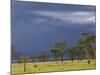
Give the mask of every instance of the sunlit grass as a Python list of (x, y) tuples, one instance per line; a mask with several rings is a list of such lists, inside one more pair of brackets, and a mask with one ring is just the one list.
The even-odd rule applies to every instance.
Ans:
[(82, 70), (95, 69), (96, 67), (96, 61), (95, 60), (91, 61), (91, 64), (88, 64), (86, 60), (83, 60), (79, 62), (76, 60), (73, 62), (69, 61), (65, 61), (62, 63), (59, 61), (58, 63), (54, 62), (35, 62), (34, 64), (32, 63), (27, 63), (26, 68), (26, 72), (24, 72), (24, 68), (22, 67), (25, 65), (21, 64), (17, 64), (19, 63), (13, 64), (12, 65), (12, 74), (16, 74), (29, 73), (34, 73), (43, 72), (47, 72), (62, 71), (67, 71), (78, 70)]

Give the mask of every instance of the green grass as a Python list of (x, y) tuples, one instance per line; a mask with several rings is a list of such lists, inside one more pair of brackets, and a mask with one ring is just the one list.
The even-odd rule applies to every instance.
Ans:
[[(82, 70), (89, 70), (87, 69), (91, 70), (89, 69), (95, 69), (96, 67), (96, 61), (95, 60), (90, 62), (92, 63), (90, 64), (88, 64), (86, 60), (83, 60), (79, 62), (76, 60), (73, 62), (69, 61), (65, 61), (62, 63), (59, 61), (58, 63), (54, 62), (39, 62), (32, 64), (34, 63), (27, 63), (26, 68), (27, 66), (26, 71), (25, 73), (24, 71), (23, 64), (17, 64), (19, 63), (13, 64), (12, 65), (12, 74), (16, 74), (31, 73), (35, 73), (46, 72), (50, 72), (63, 71), (67, 71)], [(37, 67), (33, 67), (36, 65), (37, 65)]]

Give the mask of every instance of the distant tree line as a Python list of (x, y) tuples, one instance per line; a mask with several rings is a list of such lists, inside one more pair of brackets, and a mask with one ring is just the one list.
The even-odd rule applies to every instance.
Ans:
[[(73, 63), (75, 61), (73, 60), (78, 60), (79, 62), (84, 59), (85, 61), (86, 59), (88, 64), (92, 63), (91, 62), (91, 58), (92, 60), (95, 59), (96, 59), (96, 37), (94, 33), (84, 32), (81, 33), (81, 38), (76, 42), (75, 46), (70, 48), (68, 47), (68, 43), (66, 42), (61, 42), (55, 43), (53, 47), (50, 49), (49, 48), (49, 52), (53, 53), (52, 54), (52, 56), (46, 55), (48, 54), (44, 51), (43, 50), (39, 56), (32, 55), (34, 56), (24, 56), (22, 55), (18, 56), (17, 61), (18, 59), (19, 64), (24, 63), (24, 71), (26, 71), (25, 67), (27, 66), (25, 66), (28, 61), (29, 63), (29, 58), (33, 63), (34, 65), (35, 60), (38, 59), (38, 61), (43, 62), (48, 61), (48, 59), (52, 57), (56, 62), (56, 64), (59, 59), (62, 63), (63, 63), (65, 55), (65, 53), (67, 54), (68, 52), (69, 57), (69, 61), (70, 59)], [(16, 52), (16, 50), (14, 46), (12, 45), (11, 49), (12, 53), (15, 52)]]

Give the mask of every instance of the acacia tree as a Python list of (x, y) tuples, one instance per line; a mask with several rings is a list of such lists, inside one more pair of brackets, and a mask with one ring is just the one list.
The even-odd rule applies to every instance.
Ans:
[(70, 58), (72, 61), (73, 62), (76, 56), (76, 51), (74, 47), (70, 48), (68, 48), (68, 51)]
[(90, 55), (92, 59), (95, 59), (96, 57), (96, 36), (95, 35), (91, 35), (90, 38), (91, 42), (90, 49), (91, 47), (90, 51)]
[(95, 58), (95, 52), (96, 54), (95, 45), (95, 35), (89, 33), (83, 32), (85, 33), (81, 33), (82, 37), (83, 38), (79, 39), (75, 47), (69, 48), (68, 52), (69, 52), (70, 57), (73, 63), (73, 60), (77, 58), (78, 60), (78, 61), (84, 58), (86, 58), (88, 60), (88, 64), (90, 64), (90, 59), (93, 58), (91, 59)]
[(16, 50), (15, 46), (12, 44), (11, 47), (11, 53), (12, 59), (16, 59), (20, 65), (22, 63), (21, 58), (22, 54)]
[(85, 58), (85, 53), (83, 45), (82, 45), (78, 42), (76, 46), (76, 56), (78, 60), (79, 61), (80, 61)]
[(26, 66), (28, 61), (28, 57), (26, 56), (20, 56), (20, 62), (24, 64), (23, 65), (24, 72), (26, 72)]
[(55, 54), (58, 54), (59, 57), (60, 55), (61, 61), (63, 64), (64, 56), (64, 52), (67, 46), (67, 43), (65, 42), (58, 42), (60, 43), (56, 43), (54, 46), (54, 48), (55, 48), (57, 53)]
[(40, 57), (39, 55), (39, 59), (41, 62), (45, 62), (48, 58), (48, 56), (45, 51), (42, 51)]
[(47, 58), (47, 56), (45, 55), (41, 55), (40, 54), (39, 59), (41, 62), (45, 62)]
[(88, 60), (88, 64), (90, 64), (91, 54), (92, 51), (94, 55), (95, 54), (93, 50), (93, 44), (95, 41), (95, 36), (90, 33), (84, 32), (80, 34), (84, 37), (80, 40), (80, 44), (84, 46), (84, 49)]
[(34, 63), (36, 56), (31, 56), (32, 62)]
[(51, 51), (53, 54), (53, 56), (57, 64), (57, 60), (59, 57), (60, 56), (58, 52), (60, 50), (57, 48), (52, 48)]
[(24, 63), (22, 61), (22, 56), (19, 56), (18, 59), (18, 63), (20, 64)]

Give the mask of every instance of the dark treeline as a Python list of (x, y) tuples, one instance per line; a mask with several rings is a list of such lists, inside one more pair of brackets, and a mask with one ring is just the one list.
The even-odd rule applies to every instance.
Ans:
[[(73, 45), (75, 46), (70, 48), (69, 49), (68, 44), (67, 42), (61, 42), (55, 43), (53, 47), (47, 51), (50, 52), (51, 52), (51, 56), (47, 55), (48, 54), (44, 51), (43, 50), (39, 56), (31, 55), (33, 56), (27, 56), (20, 54), (16, 56), (17, 61), (18, 59), (19, 64), (25, 63), (24, 64), (24, 71), (26, 71), (25, 67), (26, 63), (30, 61), (33, 62), (33, 65), (35, 61), (38, 60), (39, 62), (43, 62), (50, 61), (48, 60), (52, 58), (57, 64), (57, 60), (58, 61), (60, 60), (62, 64), (65, 59), (64, 60), (65, 56), (66, 58), (65, 53), (69, 55), (69, 61), (70, 59), (73, 63), (75, 61), (73, 60), (78, 60), (80, 62), (82, 60), (87, 60), (87, 63), (90, 64), (91, 64), (91, 60), (96, 59), (96, 37), (94, 33), (84, 32), (83, 32), (79, 35), (81, 35), (81, 38), (78, 40), (77, 41), (75, 45)], [(11, 48), (12, 53), (12, 57), (13, 57), (15, 52), (16, 52), (16, 50), (15, 46), (12, 45)]]

